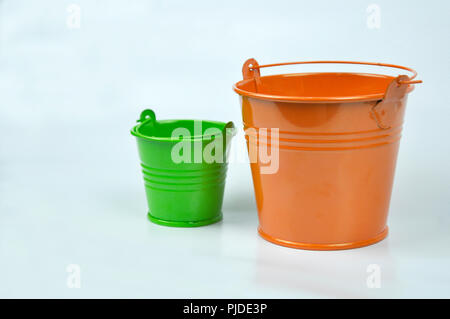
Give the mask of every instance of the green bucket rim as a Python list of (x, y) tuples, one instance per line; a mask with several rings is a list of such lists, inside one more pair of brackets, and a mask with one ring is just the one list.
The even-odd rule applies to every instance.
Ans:
[[(231, 135), (232, 137), (236, 132), (235, 124), (231, 121), (226, 123), (226, 122), (206, 120), (186, 119), (179, 119), (157, 120), (156, 119), (152, 110), (144, 110), (141, 114), (141, 118), (138, 120), (139, 124), (135, 125), (130, 131), (133, 136), (153, 141), (172, 142), (178, 142), (186, 140), (191, 141), (200, 141), (206, 139), (211, 140), (217, 135), (211, 134), (194, 135), (187, 138), (179, 136), (175, 137), (149, 136), (144, 134), (139, 131), (142, 125), (147, 124), (151, 121), (161, 124), (180, 122), (189, 123), (198, 121), (203, 123), (214, 124), (219, 126), (223, 126), (222, 130), (227, 136)], [(230, 134), (228, 129), (232, 129)], [(181, 128), (184, 125), (180, 125)], [(150, 113), (150, 117), (148, 116)]]

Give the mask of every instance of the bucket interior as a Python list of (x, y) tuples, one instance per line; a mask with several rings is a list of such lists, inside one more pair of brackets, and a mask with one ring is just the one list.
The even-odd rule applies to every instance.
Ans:
[[(174, 130), (181, 128), (186, 129), (189, 133), (190, 138), (205, 137), (210, 134), (216, 134), (220, 131), (222, 132), (225, 127), (226, 123), (209, 121), (197, 120), (163, 120), (153, 122), (149, 121), (141, 124), (136, 127), (136, 131), (140, 134), (146, 137), (154, 138), (167, 139), (171, 139)], [(211, 129), (216, 129), (208, 132), (205, 131)]]
[(362, 96), (372, 98), (382, 98), (384, 95), (388, 86), (394, 78), (393, 76), (375, 74), (357, 73), (298, 73), (294, 74), (289, 74), (265, 76), (260, 78), (260, 84), (252, 79), (239, 82), (235, 85), (241, 94), (252, 96), (252, 94), (285, 97), (293, 97), (313, 99), (327, 99), (331, 100), (336, 99), (354, 99)]

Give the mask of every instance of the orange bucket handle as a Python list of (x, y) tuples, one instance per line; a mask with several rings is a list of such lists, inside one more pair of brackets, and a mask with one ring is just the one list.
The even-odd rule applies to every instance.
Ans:
[(290, 62), (259, 65), (255, 59), (248, 59), (244, 64), (243, 69), (243, 73), (244, 79), (248, 79), (254, 77), (258, 80), (260, 73), (259, 69), (270, 67), (290, 65), (305, 64), (349, 64), (366, 65), (386, 67), (395, 68), (405, 70), (411, 72), (412, 76), (407, 78), (403, 80), (399, 77), (397, 78), (397, 82), (399, 85), (404, 84), (415, 84), (422, 83), (422, 80), (414, 80), (417, 76), (417, 72), (413, 69), (407, 67), (391, 64), (371, 62), (347, 61), (306, 61)]

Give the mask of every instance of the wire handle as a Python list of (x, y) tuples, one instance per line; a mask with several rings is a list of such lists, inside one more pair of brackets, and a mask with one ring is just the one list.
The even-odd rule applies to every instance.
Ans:
[(291, 65), (304, 64), (349, 64), (366, 65), (386, 67), (395, 68), (405, 70), (411, 72), (412, 76), (404, 80), (397, 76), (397, 82), (399, 85), (404, 84), (417, 84), (422, 83), (422, 80), (414, 80), (417, 76), (417, 72), (413, 69), (407, 67), (391, 64), (372, 62), (346, 61), (328, 61), (324, 60), (314, 61), (305, 61), (289, 62), (259, 65), (255, 59), (249, 59), (244, 63), (243, 70), (243, 75), (244, 79), (254, 78), (259, 82), (260, 73), (260, 69), (263, 68)]
[(255, 90), (257, 91), (261, 83), (260, 74), (260, 69), (271, 67), (302, 64), (347, 64), (366, 65), (387, 67), (405, 70), (411, 72), (413, 76), (409, 77), (406, 75), (399, 75), (391, 81), (385, 92), (384, 97), (376, 102), (369, 111), (371, 116), (379, 128), (385, 130), (390, 129), (396, 120), (398, 111), (402, 105), (402, 101), (401, 101), (407, 92), (410, 84), (417, 84), (423, 81), (414, 79), (417, 77), (417, 72), (413, 69), (406, 67), (392, 64), (369, 62), (345, 61), (308, 61), (290, 62), (259, 65), (255, 59), (248, 59), (244, 64), (242, 69), (244, 80), (248, 80), (253, 79), (255, 82)]
[(156, 121), (156, 117), (154, 111), (150, 109), (146, 109), (141, 112), (140, 117), (137, 121), (137, 122), (142, 123), (149, 121), (154, 122)]

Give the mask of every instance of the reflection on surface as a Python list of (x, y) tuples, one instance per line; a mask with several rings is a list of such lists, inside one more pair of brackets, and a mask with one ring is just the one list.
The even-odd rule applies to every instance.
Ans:
[(274, 245), (260, 239), (257, 246), (257, 260), (254, 280), (258, 284), (273, 289), (297, 292), (300, 299), (305, 294), (320, 298), (362, 298), (377, 297), (382, 295), (382, 289), (368, 288), (367, 281), (372, 272), (367, 272), (368, 266), (374, 264), (379, 265), (381, 276), (381, 288), (394, 288), (396, 267), (394, 260), (390, 253), (388, 239), (374, 245), (358, 249), (338, 251), (312, 251), (292, 249)]

